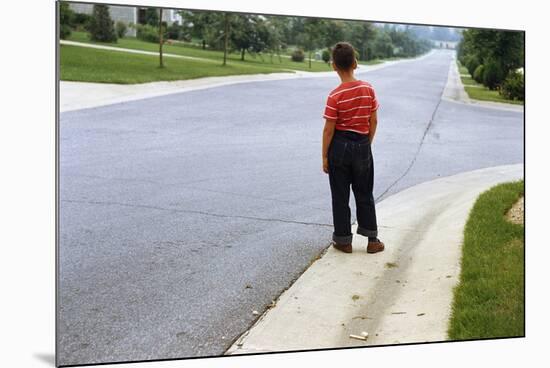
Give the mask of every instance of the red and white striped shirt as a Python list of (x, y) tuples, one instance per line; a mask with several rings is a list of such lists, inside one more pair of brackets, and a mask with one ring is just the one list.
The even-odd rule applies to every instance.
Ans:
[(352, 131), (362, 134), (368, 134), (370, 129), (370, 117), (373, 112), (378, 109), (379, 105), (373, 87), (367, 82), (359, 80), (355, 81), (347, 82), (342, 83), (328, 95), (326, 106), (323, 117), (327, 119), (336, 121), (335, 129), (340, 130)]

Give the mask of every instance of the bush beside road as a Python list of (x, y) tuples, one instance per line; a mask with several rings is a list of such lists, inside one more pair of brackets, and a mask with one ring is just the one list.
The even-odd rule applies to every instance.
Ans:
[(496, 102), (512, 104), (519, 105), (523, 105), (525, 101), (519, 100), (514, 100), (508, 99), (503, 96), (496, 90), (491, 90), (483, 85), (475, 81), (466, 68), (458, 62), (460, 76), (466, 92), (470, 98), (476, 100)]
[(524, 193), (524, 181), (518, 181), (499, 185), (482, 194), (476, 202), (469, 216), (464, 232), (464, 238), (461, 275), (459, 283), (454, 292), (454, 300), (449, 328), (449, 338), (454, 340), (524, 336), (524, 225), (511, 223), (506, 219), (505, 215)]

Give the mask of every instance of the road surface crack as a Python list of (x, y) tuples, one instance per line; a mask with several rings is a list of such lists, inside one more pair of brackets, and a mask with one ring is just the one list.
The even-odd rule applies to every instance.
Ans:
[(422, 137), (415, 153), (411, 161), (406, 169), (401, 176), (400, 176), (391, 184), (379, 195), (375, 199), (375, 201), (378, 201), (386, 194), (406, 176), (410, 171), (414, 165), (417, 159), (421, 149), (423, 145), (428, 132), (430, 129), (435, 118), (435, 116), (443, 99), (443, 94), (445, 89), (443, 88), (440, 95), (439, 100), (434, 109), (431, 116), (429, 121), (423, 133)]
[(334, 225), (330, 224), (301, 221), (272, 218), (265, 218), (252, 216), (234, 215), (225, 214), (208, 212), (204, 211), (173, 208), (168, 208), (157, 206), (138, 204), (125, 203), (112, 201), (97, 201), (79, 200), (65, 199), (60, 202), (100, 205), (107, 205), (127, 207), (148, 209), (171, 212), (178, 213), (188, 213), (223, 218), (235, 218), (258, 221), (287, 223), (311, 226), (331, 227)]

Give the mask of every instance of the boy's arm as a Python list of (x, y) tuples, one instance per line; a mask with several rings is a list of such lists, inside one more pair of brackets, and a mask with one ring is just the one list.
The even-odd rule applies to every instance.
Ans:
[(323, 130), (322, 147), (322, 153), (323, 171), (328, 174), (328, 150), (331, 142), (334, 135), (335, 127), (336, 120), (325, 119), (325, 125)]
[(377, 112), (376, 110), (371, 113), (370, 121), (369, 134), (369, 138), (371, 144), (373, 142), (376, 131), (378, 121), (377, 120)]

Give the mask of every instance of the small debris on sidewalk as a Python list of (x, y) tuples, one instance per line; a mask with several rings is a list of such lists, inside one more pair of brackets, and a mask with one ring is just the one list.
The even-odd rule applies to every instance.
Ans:
[(360, 335), (358, 335), (350, 334), (349, 337), (355, 339), (364, 341), (367, 340), (368, 336), (368, 333), (366, 332), (364, 332)]
[(424, 313), (421, 313), (417, 314), (417, 316), (423, 316), (426, 314)]
[(393, 262), (387, 262), (385, 265), (386, 268), (394, 268), (398, 267), (398, 264)]
[(393, 315), (406, 314), (406, 312), (392, 312), (391, 314)]
[(255, 315), (259, 315), (259, 312), (255, 310), (251, 312), (253, 313), (251, 314)]
[(253, 287), (249, 284), (246, 284), (245, 289), (250, 289)]

